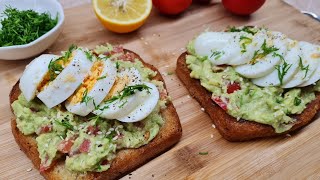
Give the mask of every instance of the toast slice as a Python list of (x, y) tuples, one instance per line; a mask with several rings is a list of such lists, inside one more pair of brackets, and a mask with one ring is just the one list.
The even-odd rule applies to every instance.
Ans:
[(177, 59), (176, 73), (179, 78), (187, 88), (192, 97), (194, 97), (205, 110), (215, 125), (219, 132), (223, 137), (229, 141), (244, 141), (259, 138), (265, 137), (278, 136), (282, 134), (286, 134), (297, 130), (310, 123), (316, 115), (320, 108), (320, 93), (316, 93), (316, 99), (309, 103), (304, 111), (300, 115), (293, 116), (297, 121), (295, 125), (289, 130), (280, 134), (275, 132), (272, 126), (258, 123), (251, 121), (247, 121), (242, 119), (238, 120), (225, 112), (225, 111), (212, 101), (211, 97), (212, 93), (207, 90), (200, 84), (200, 80), (191, 78), (190, 75), (191, 72), (188, 67), (186, 63), (186, 59), (187, 51), (179, 56), (178, 61)]
[[(161, 111), (162, 116), (165, 120), (165, 122), (161, 128), (157, 136), (150, 142), (148, 144), (136, 149), (124, 149), (117, 152), (117, 156), (112, 162), (110, 169), (100, 173), (96, 172), (78, 173), (68, 171), (65, 167), (64, 162), (64, 158), (59, 159), (53, 164), (51, 168), (41, 173), (46, 179), (84, 179), (88, 180), (95, 179), (117, 179), (136, 169), (167, 150), (179, 141), (182, 134), (182, 130), (179, 118), (172, 103), (171, 102), (167, 104), (167, 108)], [(33, 163), (35, 167), (39, 170), (40, 166), (40, 160), (35, 139), (35, 136), (30, 135), (26, 136), (21, 133), (17, 127), (14, 117), (11, 121), (12, 132), (17, 143), (21, 149)], [(164, 81), (158, 70), (153, 66), (144, 62), (140, 56), (129, 50), (125, 50), (125, 54), (129, 52), (134, 54), (135, 58), (139, 59), (143, 63), (145, 67), (149, 68), (157, 73), (153, 80)], [(11, 105), (17, 99), (21, 92), (19, 88), (19, 80), (12, 89), (9, 96)]]

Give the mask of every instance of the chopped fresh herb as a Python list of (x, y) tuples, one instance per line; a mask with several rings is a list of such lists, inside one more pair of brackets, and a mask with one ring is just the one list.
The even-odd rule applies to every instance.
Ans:
[(252, 43), (252, 39), (242, 35), (241, 37), (240, 35), (240, 39), (241, 49), (242, 47), (241, 53), (243, 53), (247, 51), (246, 46), (251, 43)]
[(250, 64), (255, 64), (257, 61), (257, 59), (260, 59), (266, 56), (271, 53), (280, 50), (274, 46), (270, 46), (268, 47), (266, 43), (266, 40), (264, 40), (264, 42), (259, 50), (255, 51), (254, 54), (254, 55), (251, 61), (250, 60)]
[(234, 26), (233, 26), (229, 28), (228, 32), (246, 32), (253, 35), (256, 34), (256, 31), (252, 30), (254, 29), (248, 26), (245, 26), (241, 28), (237, 28)]
[(48, 72), (50, 77), (50, 81), (54, 80), (61, 72), (63, 70), (63, 66), (58, 62), (61, 60), (60, 58), (55, 60), (53, 59), (51, 59), (48, 66)]
[(73, 51), (78, 48), (76, 45), (73, 44), (69, 46), (68, 51), (65, 52), (63, 57), (64, 61), (66, 61), (70, 58)]
[(199, 155), (208, 155), (208, 152), (199, 152)]
[(88, 60), (89, 59), (91, 61), (93, 61), (93, 54), (89, 51), (85, 51), (85, 54)]
[(212, 53), (210, 57), (211, 59), (213, 56), (216, 61), (218, 59), (221, 58), (222, 55), (226, 53), (223, 51), (215, 51), (211, 50), (211, 54)]
[(39, 13), (32, 10), (20, 10), (7, 6), (1, 15), (5, 18), (1, 20), (0, 19), (2, 28), (0, 28), (0, 47), (10, 46), (15, 45), (20, 45), (27, 44), (37, 39), (52, 29), (58, 22), (58, 14), (55, 18), (51, 18), (50, 13)]
[(117, 60), (116, 65), (116, 69), (118, 70), (120, 66), (120, 64)]
[(281, 86), (283, 83), (283, 79), (286, 74), (290, 68), (291, 68), (292, 64), (288, 64), (284, 59), (282, 55), (275, 53), (274, 52), (273, 57), (274, 57), (278, 56), (281, 60), (282, 61), (282, 65), (277, 65), (276, 64), (275, 69), (277, 69), (278, 73), (278, 76), (280, 83)]
[(96, 115), (91, 117), (90, 116), (89, 120), (93, 120), (94, 121), (94, 125), (97, 126), (100, 122), (102, 119), (100, 116), (101, 115)]
[(86, 89), (83, 94), (82, 101), (81, 99), (81, 103), (85, 103), (87, 107), (89, 101), (93, 99), (93, 97), (89, 96), (88, 95), (88, 89)]
[(301, 99), (297, 97), (295, 97), (294, 101), (294, 105), (297, 106), (301, 104)]
[(66, 129), (69, 129), (73, 131), (74, 129), (73, 125), (70, 124), (68, 120), (64, 119), (61, 121), (61, 122), (57, 120), (55, 121), (60, 125), (66, 127)]
[[(138, 84), (140, 85), (129, 86), (125, 87), (118, 95), (112, 97), (106, 101), (104, 102), (107, 104), (109, 104), (117, 100), (121, 101), (122, 100), (126, 97), (130, 96), (134, 94), (135, 94), (136, 90), (141, 91), (145, 90), (149, 93), (151, 92), (149, 91), (151, 88), (144, 84)], [(109, 105), (105, 105), (105, 106), (99, 109), (99, 110), (103, 111), (105, 109), (109, 108)], [(126, 102), (124, 103), (123, 103), (118, 107), (123, 107)]]
[(108, 76), (105, 75), (106, 76), (102, 76), (98, 78), (96, 79), (98, 80), (104, 79)]
[(301, 56), (299, 56), (299, 66), (301, 71), (305, 71), (305, 75), (304, 75), (303, 79), (305, 79), (309, 70), (309, 64), (306, 66), (304, 66), (302, 60)]

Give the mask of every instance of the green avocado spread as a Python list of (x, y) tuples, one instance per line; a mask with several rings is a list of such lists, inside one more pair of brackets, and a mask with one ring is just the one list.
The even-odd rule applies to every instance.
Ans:
[[(51, 165), (52, 161), (63, 156), (66, 156), (65, 164), (66, 168), (71, 171), (82, 172), (90, 171), (99, 172), (107, 170), (109, 168), (112, 161), (116, 156), (117, 151), (126, 148), (138, 148), (148, 143), (155, 138), (164, 122), (162, 117), (160, 111), (170, 99), (166, 98), (158, 101), (158, 104), (151, 114), (141, 121), (134, 123), (123, 123), (116, 120), (106, 120), (98, 116), (90, 115), (86, 117), (81, 117), (73, 114), (67, 111), (60, 105), (49, 110), (40, 100), (36, 99), (28, 102), (21, 93), (18, 99), (11, 104), (15, 115), (18, 129), (25, 135), (34, 135), (37, 143), (39, 155), (41, 160), (41, 164), (40, 171), (45, 170)], [(160, 92), (164, 89), (161, 81), (150, 80), (158, 73), (144, 67), (139, 60), (135, 59), (132, 61), (117, 60), (118, 68), (125, 68), (134, 67), (139, 70), (143, 79), (155, 84), (158, 88)]]
[(318, 81), (316, 85), (301, 89), (302, 88), (295, 88), (287, 90), (277, 87), (267, 87), (263, 88), (255, 85), (248, 79), (242, 77), (236, 72), (232, 66), (213, 66), (206, 57), (197, 56), (194, 49), (193, 41), (190, 41), (187, 47), (189, 55), (187, 55), (186, 60), (188, 67), (191, 71), (190, 77), (192, 78), (199, 79), (202, 86), (212, 93), (212, 100), (215, 102), (230, 115), (234, 117), (238, 120), (242, 119), (250, 121), (254, 121), (260, 123), (270, 125), (275, 129), (275, 132), (280, 133), (287, 131), (293, 126), (296, 120), (289, 115), (300, 114), (305, 108), (308, 103), (315, 99), (315, 91), (320, 91), (320, 82)]

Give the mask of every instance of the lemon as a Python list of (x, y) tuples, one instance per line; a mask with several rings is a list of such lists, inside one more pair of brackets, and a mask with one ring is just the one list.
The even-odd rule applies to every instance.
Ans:
[(119, 33), (124, 33), (131, 32), (137, 29), (144, 24), (151, 11), (152, 7), (152, 0), (93, 0), (93, 7), (96, 15), (101, 22), (105, 27), (111, 31)]

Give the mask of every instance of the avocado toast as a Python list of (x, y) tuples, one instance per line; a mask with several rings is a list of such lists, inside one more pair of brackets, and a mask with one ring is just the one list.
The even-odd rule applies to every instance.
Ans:
[[(99, 120), (96, 127), (89, 126), (85, 126), (85, 132), (87, 139), (92, 140), (90, 135), (96, 137), (101, 136), (101, 132), (106, 134), (107, 139), (99, 139), (110, 143), (107, 144), (111, 146), (105, 149), (111, 151), (110, 156), (108, 154), (94, 162), (99, 162), (94, 165), (80, 166), (75, 158), (72, 162), (72, 157), (77, 157), (89, 155), (91, 150), (96, 153), (92, 155), (95, 157), (104, 151), (93, 151), (103, 143), (97, 141), (93, 142), (98, 146), (93, 149), (93, 143), (87, 147), (83, 142), (79, 146), (75, 145), (76, 149), (71, 147), (67, 148), (66, 143), (67, 137), (62, 137), (59, 146), (64, 145), (62, 149), (57, 147), (54, 149), (59, 149), (56, 155), (48, 167), (43, 167), (44, 160), (40, 158), (39, 150), (37, 142), (42, 142), (35, 138), (45, 134), (50, 134), (50, 131), (55, 131), (55, 122), (52, 122), (53, 126), (48, 133), (42, 132), (32, 133), (26, 136), (18, 127), (16, 118), (11, 121), (12, 127), (12, 131), (16, 141), (20, 147), (31, 160), (36, 168), (40, 170), (41, 174), (47, 179), (115, 179), (125, 175), (142, 165), (151, 159), (157, 156), (179, 141), (182, 131), (179, 119), (172, 103), (168, 98), (163, 79), (155, 67), (146, 63), (136, 54), (128, 50), (123, 50), (113, 46), (113, 50), (117, 50), (116, 54), (121, 55), (114, 59), (125, 59), (125, 63), (138, 62), (149, 71), (156, 72), (150, 77), (150, 81), (156, 81), (163, 82), (163, 88), (160, 92), (160, 100), (165, 100), (165, 105), (160, 109), (159, 114), (164, 122), (155, 124), (142, 121), (125, 124), (125, 122), (120, 122), (113, 120), (109, 120), (110, 124), (117, 124), (116, 128), (119, 127), (120, 135), (116, 130), (110, 131), (113, 127), (107, 126), (108, 131), (105, 132), (106, 128), (101, 126), (107, 122), (103, 122), (103, 119), (91, 114), (84, 117), (86, 121), (92, 122), (94, 119)], [(130, 127), (133, 133), (140, 130), (145, 133), (139, 135), (139, 132), (136, 133), (136, 143), (129, 143), (127, 147), (121, 144), (125, 142), (117, 139), (126, 138), (126, 133), (130, 134)], [(10, 93), (10, 103), (19, 102), (19, 98), (21, 94), (18, 81)], [(68, 126), (67, 121), (60, 121), (66, 125), (64, 131), (70, 132), (75, 131), (75, 127), (80, 127), (70, 122)], [(109, 50), (105, 50), (102, 45), (102, 50), (93, 52), (97, 54), (103, 54), (107, 56), (112, 56), (109, 51), (112, 46), (108, 45)], [(81, 136), (81, 133), (73, 139), (74, 145)], [(82, 97), (83, 103), (89, 103), (91, 102)], [(66, 155), (70, 163), (66, 166)], [(62, 108), (61, 115), (67, 110)], [(29, 108), (33, 111), (37, 113), (37, 109)], [(121, 125), (128, 129), (125, 130), (121, 129)], [(85, 163), (91, 158), (84, 158)], [(145, 131), (150, 130), (155, 127), (156, 131)], [(123, 146), (120, 149), (114, 146)], [(47, 147), (43, 149), (50, 149), (51, 146)], [(117, 66), (121, 66), (121, 61)], [(42, 103), (36, 99), (37, 103)], [(15, 106), (11, 109), (16, 110)], [(68, 127), (71, 124), (73, 128)], [(151, 127), (145, 127), (146, 124)], [(84, 120), (82, 117), (80, 120)]]
[[(222, 136), (229, 141), (242, 141), (264, 137), (276, 136), (294, 131), (310, 123), (319, 111), (320, 104), (319, 85), (319, 80), (317, 80), (310, 85), (303, 87), (296, 87), (284, 88), (294, 81), (300, 80), (298, 75), (302, 75), (301, 82), (310, 81), (318, 77), (317, 66), (313, 67), (314, 73), (310, 72), (309, 66), (302, 55), (295, 57), (297, 61), (293, 62), (294, 58), (287, 59), (287, 54), (293, 56), (294, 52), (288, 53), (281, 53), (281, 46), (275, 43), (274, 39), (280, 38), (282, 42), (282, 36), (278, 35), (270, 40), (262, 39), (258, 42), (256, 34), (266, 35), (263, 29), (252, 27), (230, 28), (228, 32), (204, 32), (205, 36), (210, 36), (217, 39), (213, 40), (208, 37), (198, 36), (198, 42), (194, 40), (190, 41), (187, 48), (188, 52), (181, 54), (177, 61), (177, 66), (176, 71), (179, 78), (188, 89), (189, 93), (198, 101), (208, 114)], [(264, 63), (267, 58), (271, 59), (263, 68), (269, 66), (272, 61), (277, 61), (270, 69), (267, 73), (257, 68), (252, 68), (252, 66)], [(237, 51), (232, 48), (228, 49), (228, 45), (221, 47), (228, 43), (233, 45), (237, 43), (239, 53), (230, 61), (231, 54)], [(257, 62), (251, 63), (252, 57), (247, 58), (250, 62), (243, 64), (238, 62), (246, 60), (245, 56), (251, 53), (252, 52), (251, 56), (258, 55)], [(200, 55), (195, 50), (196, 42), (198, 47), (203, 45), (204, 51), (208, 51), (208, 56)], [(299, 44), (298, 42), (288, 39), (289, 43), (282, 47), (290, 49)], [(316, 60), (319, 56), (317, 49), (312, 55)], [(216, 44), (216, 48), (210, 48), (208, 43)], [(269, 78), (263, 78), (271, 73), (276, 75)], [(204, 43), (199, 42), (201, 38), (208, 42)], [(241, 71), (249, 65), (248, 71)], [(224, 40), (230, 36), (231, 40)], [(309, 75), (310, 79), (304, 78)], [(263, 53), (265, 49), (269, 52)], [(304, 42), (303, 45), (310, 45)], [(246, 77), (250, 73), (250, 78)], [(256, 83), (260, 83), (259, 87)]]

